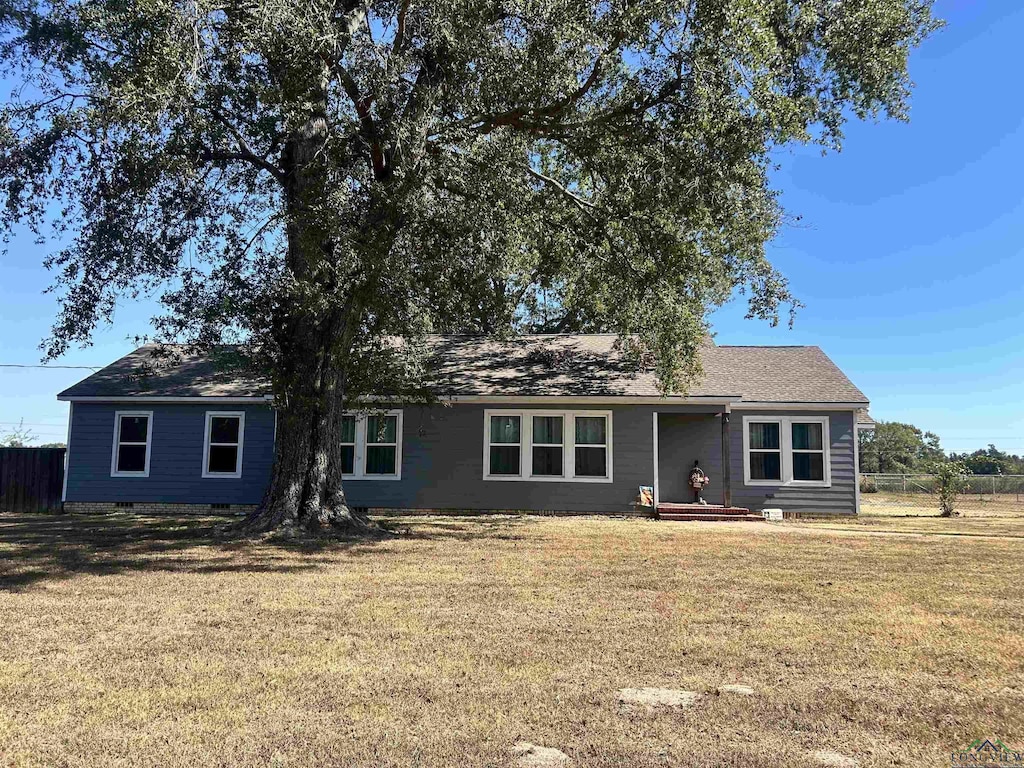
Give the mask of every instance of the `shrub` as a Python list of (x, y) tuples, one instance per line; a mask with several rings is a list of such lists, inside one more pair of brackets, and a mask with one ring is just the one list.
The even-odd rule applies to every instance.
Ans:
[(861, 476), (860, 481), (860, 492), (863, 494), (877, 493), (878, 491), (877, 485), (874, 479), (866, 476)]
[(956, 506), (957, 497), (968, 488), (969, 484), (967, 477), (971, 472), (962, 461), (948, 461), (934, 465), (934, 469), (937, 493), (940, 507), (940, 512), (943, 517), (959, 516)]

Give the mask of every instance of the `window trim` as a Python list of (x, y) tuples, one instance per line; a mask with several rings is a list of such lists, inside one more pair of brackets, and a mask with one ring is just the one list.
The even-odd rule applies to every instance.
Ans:
[[(831, 456), (830, 417), (817, 415), (792, 416), (747, 414), (743, 416), (743, 459), (744, 485), (749, 486), (774, 487), (802, 487), (825, 488), (831, 487)], [(781, 480), (751, 479), (750, 458), (751, 453), (749, 423), (778, 423), (780, 432), (781, 468)], [(793, 467), (792, 426), (794, 424), (817, 423), (822, 425), (823, 480), (796, 480), (793, 476)], [(797, 450), (796, 453), (818, 453), (811, 450)]]
[[(580, 476), (576, 475), (576, 447), (593, 448), (603, 448), (605, 452), (605, 462), (608, 481), (611, 481), (611, 411), (595, 414), (584, 412), (573, 412), (570, 417), (571, 424), (567, 426), (567, 430), (572, 436), (572, 452), (573, 476), (579, 480), (595, 479), (599, 481), (606, 479), (599, 476), (584, 475)], [(605, 416), (606, 432), (606, 439), (604, 444), (588, 443), (576, 443), (576, 419), (580, 417), (597, 416)]]
[[(743, 421), (744, 437), (744, 477), (747, 485), (779, 485), (785, 483), (786, 475), (786, 463), (785, 459), (786, 447), (784, 435), (786, 430), (783, 420), (779, 417), (762, 418), (756, 417), (744, 417)], [(778, 426), (779, 445), (778, 449), (757, 449), (751, 448), (749, 443), (750, 439), (749, 423), (764, 424), (774, 424)], [(753, 453), (778, 454), (780, 475), (779, 479), (755, 479), (751, 477), (751, 458)]]
[[(483, 457), (482, 476), (485, 481), (602, 483), (613, 483), (613, 410), (539, 409), (484, 409), (483, 430)], [(575, 437), (575, 420), (577, 416), (604, 417), (606, 425), (606, 477), (576, 476)], [(558, 416), (563, 418), (563, 449), (562, 475), (533, 475), (533, 416)], [(490, 449), (492, 445), (513, 445), (509, 444), (491, 444), (490, 439), (490, 421), (492, 416), (518, 416), (520, 420), (520, 473), (516, 475), (490, 475)]]
[[(237, 479), (242, 478), (245, 415), (245, 411), (206, 411), (204, 433), (204, 444), (202, 470), (201, 476), (205, 479)], [(236, 468), (234, 472), (210, 472), (208, 467), (209, 463), (209, 456), (211, 445), (237, 445), (233, 443), (212, 443), (211, 438), (212, 419), (216, 417), (239, 418), (239, 427), (238, 434)]]
[[(352, 442), (339, 441), (339, 446), (343, 448), (349, 446), (352, 448), (353, 462), (353, 472), (355, 471), (356, 465), (356, 456), (358, 452), (359, 439), (358, 430), (358, 414), (345, 412), (342, 415), (343, 419), (350, 416), (353, 420), (353, 437)], [(343, 472), (342, 479), (353, 478), (352, 474)]]
[[(404, 414), (402, 409), (386, 409), (380, 411), (374, 410), (366, 412), (352, 412), (346, 411), (343, 415), (355, 417), (355, 444), (353, 462), (353, 474), (342, 474), (343, 481), (354, 480), (389, 481), (402, 480)], [(396, 443), (376, 443), (368, 445), (394, 446), (396, 451), (395, 474), (365, 474), (365, 461), (367, 450), (367, 419), (369, 415), (396, 416)]]
[[(528, 442), (527, 450), (525, 454), (530, 461), (526, 467), (526, 479), (542, 480), (566, 480), (569, 476), (567, 461), (567, 444), (566, 439), (567, 431), (565, 411), (541, 411), (537, 410), (529, 412), (528, 418), (529, 422), (529, 429), (521, 429), (521, 450), (523, 443)], [(533, 455), (535, 447), (549, 448), (556, 447), (562, 450), (561, 473), (556, 475), (533, 474)], [(562, 419), (562, 443), (536, 443), (533, 439), (535, 417), (557, 417)], [(573, 456), (573, 473), (575, 469), (575, 460)], [(521, 458), (521, 473), (524, 468)], [(515, 477), (510, 475), (504, 477)]]
[[(526, 429), (526, 418), (522, 412), (506, 411), (490, 414), (485, 412), (484, 426), (485, 430), (484, 439), (484, 465), (483, 469), (485, 479), (503, 480), (507, 479), (518, 480), (524, 478), (524, 457), (527, 453)], [(491, 475), (490, 470), (490, 463), (491, 449), (495, 446), (506, 447), (517, 446), (519, 450), (519, 470), (517, 474), (504, 473)], [(513, 416), (519, 418), (519, 443), (498, 443), (492, 442), (491, 437), (490, 421), (491, 415), (498, 416)], [(563, 458), (563, 473), (564, 471), (564, 456)]]
[[(131, 410), (119, 411), (114, 412), (114, 423), (112, 443), (111, 472), (111, 477), (125, 478), (142, 477), (149, 477), (151, 462), (152, 436), (154, 420), (153, 411)], [(143, 445), (138, 442), (128, 442), (122, 443), (120, 439), (121, 417), (143, 417), (148, 419), (145, 445), (146, 449), (145, 466), (144, 471), (118, 471), (117, 466), (119, 449), (120, 445)]]

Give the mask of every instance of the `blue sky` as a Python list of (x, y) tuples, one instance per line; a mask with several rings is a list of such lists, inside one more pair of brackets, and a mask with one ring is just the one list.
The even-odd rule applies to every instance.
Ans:
[[(877, 419), (906, 421), (939, 434), (946, 449), (961, 451), (994, 443), (1002, 449), (1024, 454), (1024, 183), (1024, 106), (1016, 61), (1024, 28), (1024, 4), (1005, 0), (939, 0), (935, 11), (949, 23), (912, 56), (911, 72), (916, 84), (909, 123), (849, 123), (842, 153), (824, 156), (813, 147), (779, 151), (775, 183), (789, 212), (802, 220), (784, 229), (769, 251), (804, 304), (792, 330), (743, 319), (744, 304), (737, 300), (715, 314), (714, 323), (722, 344), (815, 344), (821, 346), (869, 397)], [(41, 263), (45, 252), (28, 235), (15, 239), (0, 260), (0, 363), (39, 363), (38, 342), (46, 333), (56, 308), (53, 297), (42, 293), (51, 280)], [(0, 434), (23, 418), (41, 442), (65, 439), (67, 406), (53, 399), (58, 391), (88, 374), (85, 370), (0, 369)], [(130, 337), (146, 331), (152, 306), (126, 304), (119, 310), (114, 327), (99, 330), (93, 348), (71, 351), (59, 364), (102, 366), (132, 349)]]

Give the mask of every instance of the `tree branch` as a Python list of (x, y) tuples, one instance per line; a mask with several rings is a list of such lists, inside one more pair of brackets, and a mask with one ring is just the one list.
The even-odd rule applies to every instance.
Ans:
[(207, 160), (239, 160), (246, 161), (256, 167), (268, 172), (278, 181), (283, 183), (285, 176), (283, 171), (264, 157), (255, 152), (240, 131), (215, 108), (210, 110), (215, 119), (225, 127), (234, 138), (239, 148), (239, 152), (224, 152), (207, 149), (203, 149), (203, 157)]
[(479, 129), (484, 133), (489, 133), (498, 127), (505, 125), (531, 128), (529, 124), (522, 124), (523, 118), (542, 118), (556, 116), (585, 96), (597, 82), (604, 60), (618, 49), (624, 37), (624, 32), (620, 31), (616, 33), (608, 45), (595, 59), (589, 74), (574, 92), (544, 107), (511, 110), (488, 117), (477, 117), (468, 119), (469, 124), (480, 123)]
[(344, 66), (339, 63), (334, 66), (340, 83), (353, 105), (362, 128), (360, 133), (366, 141), (370, 150), (370, 162), (375, 178), (382, 179), (386, 177), (388, 170), (385, 155), (378, 139), (377, 128), (371, 112), (372, 99), (362, 97), (354, 79)]
[(556, 188), (560, 193), (568, 198), (590, 216), (596, 218), (592, 212), (601, 210), (600, 206), (582, 198), (572, 192), (556, 180), (527, 166), (527, 170), (530, 175), (546, 184)]
[(397, 22), (395, 35), (392, 47), (392, 55), (399, 54), (404, 43), (406, 24), (406, 19), (409, 6), (409, 0), (403, 0), (399, 9), (397, 16)]
[(267, 171), (278, 181), (284, 183), (285, 175), (282, 170), (267, 160), (249, 152), (243, 151), (221, 151), (203, 147), (200, 153), (200, 158), (205, 162), (228, 162), (243, 161), (259, 169)]

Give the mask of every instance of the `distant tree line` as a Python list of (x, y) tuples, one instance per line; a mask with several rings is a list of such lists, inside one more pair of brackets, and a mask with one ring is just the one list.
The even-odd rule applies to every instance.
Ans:
[(977, 450), (972, 453), (950, 454), (950, 459), (962, 462), (973, 474), (990, 475), (1024, 475), (1024, 456), (1011, 454), (998, 450), (994, 444), (989, 444), (987, 448)]
[(865, 473), (885, 473), (900, 474), (933, 472), (938, 464), (949, 462), (961, 462), (971, 474), (988, 475), (1024, 475), (1024, 457), (1000, 451), (993, 443), (986, 448), (962, 453), (947, 453), (941, 448), (939, 436), (910, 424), (895, 422), (878, 422), (873, 430), (860, 430), (859, 435), (859, 471)]
[(47, 443), (37, 446), (31, 445), (36, 441), (37, 437), (24, 424), (23, 418), (16, 427), (0, 434), (0, 448), (13, 448), (36, 447), (45, 448), (66, 447), (64, 442), (57, 442)]

